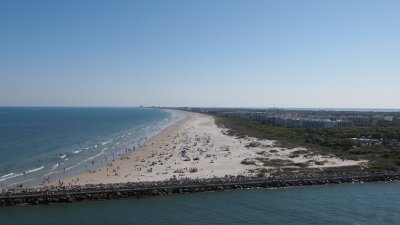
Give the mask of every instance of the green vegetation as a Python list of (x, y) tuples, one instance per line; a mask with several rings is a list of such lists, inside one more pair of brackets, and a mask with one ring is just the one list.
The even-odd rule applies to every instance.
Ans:
[[(262, 139), (266, 139), (277, 140), (278, 144), (283, 147), (293, 147), (302, 146), (320, 154), (333, 154), (341, 158), (351, 159), (355, 160), (362, 159), (370, 160), (370, 170), (400, 170), (400, 149), (392, 144), (393, 140), (400, 140), (400, 123), (374, 124), (342, 128), (315, 128), (307, 129), (282, 127), (251, 120), (245, 120), (229, 117), (216, 116), (216, 121), (217, 125), (228, 129), (227, 134), (243, 138), (247, 136)], [(358, 143), (357, 138), (362, 138), (372, 140), (380, 140), (376, 143), (366, 146), (362, 146)], [(256, 144), (250, 143), (248, 147), (256, 146)], [(294, 152), (294, 156), (303, 152)]]

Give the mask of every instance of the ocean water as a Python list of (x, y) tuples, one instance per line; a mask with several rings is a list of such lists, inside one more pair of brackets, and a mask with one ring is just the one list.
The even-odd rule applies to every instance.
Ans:
[(187, 194), (155, 198), (95, 201), (42, 206), (17, 206), (0, 208), (0, 224), (15, 225), (23, 225), (32, 224), (51, 225), (55, 224), (64, 225), (94, 224), (99, 225), (111, 224), (115, 225), (175, 224), (203, 225), (214, 224), (242, 224), (246, 225), (271, 224), (291, 224), (296, 225), (329, 224), (354, 225), (371, 224), (386, 225), (400, 224), (400, 183), (395, 182), (391, 183), (377, 183), (333, 185), (309, 187), (299, 187), (283, 189), (263, 189), (241, 190), (223, 192)]
[(88, 170), (92, 170), (139, 147), (148, 139), (158, 133), (164, 128), (182, 118), (183, 114), (156, 109), (138, 108), (55, 108), (1, 107), (0, 112), (0, 187), (10, 187), (18, 184), (31, 185), (36, 185), (42, 182), (44, 177), (50, 177), (50, 181), (56, 181), (61, 177)]

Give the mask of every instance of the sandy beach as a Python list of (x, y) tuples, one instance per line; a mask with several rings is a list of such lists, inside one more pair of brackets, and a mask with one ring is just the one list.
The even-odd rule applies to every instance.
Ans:
[(161, 181), (173, 178), (179, 179), (186, 178), (206, 178), (232, 176), (256, 176), (259, 170), (267, 171), (276, 171), (283, 167), (299, 168), (304, 167), (316, 168), (350, 166), (368, 166), (366, 161), (343, 160), (330, 155), (319, 155), (302, 148), (294, 148), (290, 149), (277, 147), (274, 140), (259, 140), (252, 138), (246, 138), (240, 139), (236, 137), (226, 135), (226, 129), (218, 128), (212, 116), (202, 114), (185, 112), (187, 117), (165, 129), (163, 132), (151, 139), (141, 148), (120, 159), (111, 162), (95, 171), (79, 174), (51, 184), (76, 185), (150, 181)]

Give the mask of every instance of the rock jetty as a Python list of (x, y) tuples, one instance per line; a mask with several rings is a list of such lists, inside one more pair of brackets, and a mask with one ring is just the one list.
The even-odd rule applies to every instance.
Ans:
[(258, 187), (263, 188), (276, 188), (298, 186), (352, 183), (357, 183), (381, 181), (396, 181), (400, 180), (400, 172), (387, 173), (341, 174), (333, 174), (301, 176), (260, 177), (240, 177), (242, 176), (220, 178), (204, 179), (173, 179), (165, 181), (153, 182), (140, 182), (109, 184), (105, 184), (78, 186), (35, 188), (24, 188), (2, 189), (0, 195), (0, 206), (23, 205), (27, 204), (31, 205), (61, 203), (84, 201), (85, 200), (100, 200), (130, 198), (137, 198), (178, 194), (186, 193), (207, 192), (254, 188)]

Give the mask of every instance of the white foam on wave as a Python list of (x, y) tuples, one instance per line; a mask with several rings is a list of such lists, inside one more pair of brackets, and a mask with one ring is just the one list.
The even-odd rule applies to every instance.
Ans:
[(15, 174), (5, 177), (1, 179), (0, 178), (0, 182), (3, 181), (13, 178), (18, 177), (24, 175), (22, 173), (20, 174)]
[(60, 156), (61, 159), (63, 159), (67, 156), (65, 155)]
[(25, 174), (30, 173), (32, 173), (40, 170), (44, 168), (44, 166), (43, 166), (33, 169), (25, 171)]
[(77, 154), (83, 150), (75, 150), (71, 153), (76, 154)]
[(112, 141), (105, 141), (107, 142), (102, 142), (101, 145), (103, 146), (111, 142)]
[(94, 159), (95, 158), (103, 154), (104, 154), (104, 152), (109, 148), (107, 147), (105, 148), (99, 153), (95, 155), (84, 160), (77, 163), (72, 166), (65, 169), (65, 170), (69, 170), (78, 166), (84, 163)]
[(57, 162), (53, 167), (52, 170), (55, 170), (59, 165)]
[(23, 173), (16, 174), (12, 173), (2, 176), (3, 179), (0, 179), (0, 182), (3, 181), (13, 178), (15, 178), (21, 176), (25, 174), (32, 173), (40, 170), (44, 168), (44, 166), (43, 166), (33, 169), (28, 170)]
[(1, 178), (7, 177), (13, 175), (15, 173), (11, 173), (1, 176)]

